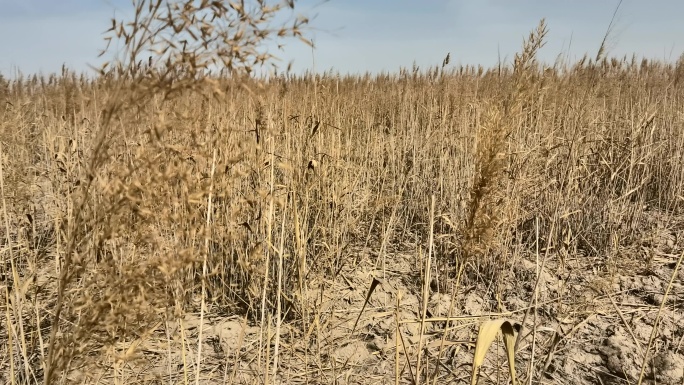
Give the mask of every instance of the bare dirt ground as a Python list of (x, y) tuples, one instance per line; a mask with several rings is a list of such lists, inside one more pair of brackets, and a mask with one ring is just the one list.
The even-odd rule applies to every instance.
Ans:
[[(383, 258), (370, 248), (358, 248), (349, 258), (353, 260), (334, 280), (308, 283), (312, 299), (320, 309), (320, 316), (301, 334), (301, 325), (281, 324), (279, 344), (277, 383), (374, 384), (410, 383), (415, 375), (417, 351), (422, 333), (423, 383), (458, 384), (469, 382), (478, 323), (492, 317), (504, 317), (520, 323), (528, 311), (517, 363), (520, 377), (526, 376), (533, 361), (533, 383), (581, 384), (632, 384), (639, 379), (644, 354), (651, 339), (654, 352), (645, 368), (644, 384), (681, 384), (684, 380), (684, 290), (682, 269), (674, 279), (662, 310), (661, 305), (679, 255), (684, 249), (684, 218), (665, 218), (674, 225), (666, 230), (659, 226), (665, 220), (661, 214), (654, 213), (644, 220), (644, 237), (640, 247), (620, 251), (624, 257), (609, 266), (600, 256), (582, 255), (560, 257), (560, 252), (549, 253), (545, 267), (539, 273), (539, 286), (535, 318), (531, 301), (538, 265), (534, 254), (527, 255), (512, 272), (499, 298), (485, 285), (462, 287), (455, 293), (431, 292), (424, 332), (420, 332), (422, 287), (417, 248), (409, 244), (398, 244), (388, 249), (384, 257), (386, 268), (382, 270)], [(195, 375), (187, 370), (196, 358), (199, 327), (203, 323), (200, 383), (225, 383), (252, 384), (266, 381), (262, 363), (275, 355), (275, 323), (267, 327), (269, 348), (259, 354), (259, 342), (263, 337), (260, 327), (235, 316), (220, 317), (221, 309), (209, 308), (207, 317), (201, 323), (198, 313), (188, 314), (182, 322), (168, 328), (158, 324), (141, 346), (140, 359), (119, 369), (137, 382), (182, 383)], [(505, 356), (501, 344), (494, 343), (482, 372), (481, 383), (501, 383), (507, 374)], [(362, 312), (369, 288), (375, 278), (379, 283)], [(451, 315), (449, 324), (442, 318)], [(657, 333), (651, 335), (657, 322)]]

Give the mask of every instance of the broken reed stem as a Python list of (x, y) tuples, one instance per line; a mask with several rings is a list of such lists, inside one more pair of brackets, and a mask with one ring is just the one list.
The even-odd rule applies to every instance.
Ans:
[(214, 177), (216, 166), (216, 150), (214, 147), (210, 175), (210, 182), (209, 193), (207, 199), (207, 204), (204, 239), (204, 255), (202, 263), (201, 288), (200, 321), (199, 322), (197, 356), (195, 376), (195, 384), (199, 385), (202, 354), (203, 338), (203, 331), (204, 319), (206, 308), (206, 297), (207, 293), (206, 284), (208, 270), (207, 265), (207, 261), (210, 250), (209, 249), (209, 244), (211, 236), (211, 222), (214, 182)]
[(285, 250), (285, 239), (286, 235), (285, 228), (288, 200), (286, 198), (282, 208), (282, 215), (280, 237), (280, 241), (278, 251), (278, 270), (277, 274), (276, 307), (276, 323), (275, 338), (273, 358), (273, 379), (274, 385), (277, 385), (278, 381), (277, 373), (280, 348), (280, 336), (282, 320), (282, 300), (281, 300), (283, 293), (283, 262)]
[(419, 335), (416, 370), (416, 385), (420, 385), (421, 375), (421, 368), (423, 337), (425, 329), (425, 320), (427, 316), (427, 307), (430, 297), (431, 262), (433, 254), (434, 236), (434, 226), (435, 196), (431, 194), (429, 217), (430, 229), (429, 227), (428, 246), (428, 253), (425, 265), (423, 284), (421, 319)]

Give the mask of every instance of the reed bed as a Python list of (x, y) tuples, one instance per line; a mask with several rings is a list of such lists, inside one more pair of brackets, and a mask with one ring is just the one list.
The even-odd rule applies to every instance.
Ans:
[[(0, 78), (0, 176), (2, 195), (0, 286), (0, 382), (8, 384), (67, 383), (462, 383), (470, 380), (479, 323), (507, 318), (507, 337), (515, 328), (516, 383), (622, 383), (679, 381), (683, 359), (681, 260), (684, 229), (684, 62), (668, 63), (630, 58), (586, 58), (577, 63), (542, 64), (535, 59), (547, 31), (543, 22), (530, 34), (513, 63), (495, 68), (453, 66), (448, 59), (433, 68), (406, 68), (395, 74), (283, 74), (260, 78), (249, 75), (262, 57), (258, 27), (247, 41), (219, 33), (216, 47), (191, 43), (145, 65), (138, 60), (144, 50), (159, 47), (170, 28), (147, 32), (161, 39), (149, 46), (134, 44), (145, 29), (114, 21), (112, 36), (130, 41), (118, 62), (109, 63), (98, 77), (81, 76), (65, 68), (59, 75)], [(476, 372), (499, 384), (510, 380), (504, 359), (491, 355)], [(266, 17), (263, 9), (180, 8), (176, 12), (215, 12), (224, 17)], [(188, 18), (180, 33), (212, 34), (199, 19)], [(301, 37), (301, 19), (275, 34)], [(141, 20), (164, 21), (167, 14), (147, 12), (139, 1)], [(207, 71), (219, 63), (227, 69), (221, 75)], [(226, 54), (244, 48), (226, 62)]]

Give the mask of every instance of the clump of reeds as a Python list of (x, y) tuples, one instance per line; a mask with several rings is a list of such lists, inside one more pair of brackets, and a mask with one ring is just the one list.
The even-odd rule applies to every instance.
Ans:
[(487, 103), (480, 106), (480, 124), (474, 138), (474, 176), (465, 207), (465, 221), (461, 231), (461, 254), (464, 258), (464, 264), (475, 264), (479, 270), (484, 268), (494, 272), (502, 267), (503, 263), (495, 258), (503, 251), (496, 246), (506, 238), (497, 233), (510, 233), (504, 226), (510, 227), (512, 223), (505, 223), (504, 207), (512, 202), (507, 196), (512, 189), (505, 184), (507, 162), (512, 163), (508, 144), (509, 138), (527, 125), (532, 106), (542, 90), (537, 77), (539, 69), (535, 58), (538, 50), (542, 48), (547, 30), (543, 19), (536, 30), (532, 32), (524, 43), (522, 51), (514, 56), (513, 72), (509, 81), (503, 84), (502, 96), (493, 103)]
[[(117, 341), (139, 337), (161, 319), (171, 320), (181, 313), (187, 291), (201, 290), (202, 313), (206, 307), (207, 258), (211, 247), (214, 199), (227, 191), (217, 191), (219, 182), (231, 184), (227, 177), (214, 181), (215, 170), (221, 166), (221, 172), (244, 159), (241, 153), (217, 155), (217, 141), (230, 129), (208, 116), (197, 122), (194, 107), (184, 103), (189, 97), (231, 104), (227, 87), (242, 87), (246, 78), (257, 68), (272, 62), (273, 56), (263, 49), (264, 42), (271, 38), (301, 37), (305, 19), (296, 18), (293, 23), (274, 29), (272, 25), (275, 16), (294, 6), (294, 1), (272, 4), (265, 2), (156, 1), (134, 0), (135, 13), (132, 21), (113, 19), (107, 41), (124, 43), (117, 57), (101, 66), (101, 81), (108, 92), (95, 133), (91, 141), (78, 192), (74, 196), (73, 210), (65, 226), (64, 250), (46, 359), (44, 380), (47, 385), (68, 374), (70, 367), (83, 365), (93, 352), (111, 350)], [(75, 124), (73, 92), (67, 89), (67, 123)], [(134, 357), (129, 350), (122, 359)], [(195, 174), (206, 178), (193, 179)]]

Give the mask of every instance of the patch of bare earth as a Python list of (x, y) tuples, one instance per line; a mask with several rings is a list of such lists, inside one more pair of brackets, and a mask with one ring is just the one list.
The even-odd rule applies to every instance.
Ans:
[[(528, 375), (531, 361), (534, 383), (579, 384), (636, 384), (661, 304), (678, 256), (683, 250), (684, 221), (679, 218), (670, 218), (675, 225), (667, 231), (657, 231), (637, 249), (625, 249), (622, 258), (611, 271), (605, 267), (605, 259), (588, 255), (566, 256), (561, 264), (557, 255), (550, 255), (540, 275), (535, 319), (532, 297), (538, 266), (531, 254), (521, 260), (498, 292), (486, 284), (459, 287), (456, 293), (430, 292), (424, 329), (421, 333), (422, 286), (419, 255), (427, 255), (415, 245), (399, 244), (383, 256), (367, 248), (359, 248), (349, 257), (356, 262), (347, 266), (335, 278), (309, 283), (308, 292), (316, 312), (307, 325), (282, 323), (278, 345), (277, 383), (364, 384), (393, 383), (410, 383), (416, 376), (418, 346), (422, 346), (421, 383), (458, 384), (469, 382), (477, 327), (481, 321), (494, 317), (504, 317), (520, 322), (528, 312), (517, 359), (520, 380)], [(144, 344), (137, 361), (128, 364), (128, 373), (136, 373), (137, 378), (177, 383), (194, 376), (189, 371), (196, 367), (198, 328), (203, 324), (200, 383), (261, 383), (274, 375), (263, 370), (276, 354), (275, 322), (263, 327), (233, 316), (220, 317), (221, 309), (211, 308), (201, 324), (198, 313), (187, 314), (181, 322), (159, 327)], [(684, 372), (684, 290), (681, 269), (661, 311), (645, 369), (644, 384), (682, 384)], [(502, 344), (494, 342), (483, 370), (484, 381), (500, 382), (507, 374)], [(364, 305), (374, 278), (379, 283)], [(268, 341), (267, 348), (260, 348), (260, 341)], [(387, 267), (381, 270), (383, 257)]]

